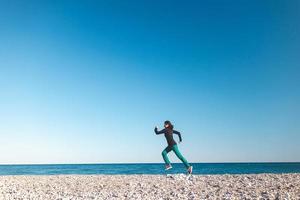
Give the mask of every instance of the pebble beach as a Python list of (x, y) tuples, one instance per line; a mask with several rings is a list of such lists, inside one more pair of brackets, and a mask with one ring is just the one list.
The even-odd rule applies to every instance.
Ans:
[(169, 175), (32, 175), (0, 176), (0, 199), (54, 199), (58, 200), (67, 199), (159, 199), (300, 199), (300, 173), (292, 173), (290, 174), (258, 174), (236, 175), (193, 175), (189, 177), (183, 174)]

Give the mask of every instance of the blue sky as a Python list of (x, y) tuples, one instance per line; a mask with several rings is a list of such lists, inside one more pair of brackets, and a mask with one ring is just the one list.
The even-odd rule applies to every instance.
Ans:
[[(299, 1), (126, 1), (66, 1), (0, 1), (0, 143), (0, 163), (104, 163), (127, 162), (162, 162), (161, 152), (166, 145), (164, 137), (155, 135), (153, 129), (155, 125), (161, 127), (164, 120), (171, 120), (183, 136), (183, 142), (178, 146), (189, 162), (248, 162), (271, 161), (300, 161), (300, 92), (299, 88), (300, 82), (300, 22)], [(171, 153), (171, 161), (179, 162)]]

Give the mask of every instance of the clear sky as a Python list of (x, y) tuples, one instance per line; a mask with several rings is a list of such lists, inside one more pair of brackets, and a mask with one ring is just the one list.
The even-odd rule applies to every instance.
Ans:
[[(300, 161), (300, 12), (300, 1), (255, 0), (203, 1), (88, 1), (65, 0), (49, 1), (6, 1), (0, 0), (0, 163), (71, 163), (162, 162), (161, 152), (166, 145), (165, 137), (153, 134), (154, 125), (161, 127), (164, 120), (169, 119), (182, 134), (183, 140), (179, 147), (185, 157), (191, 162), (245, 162), (268, 161)], [(171, 160), (179, 162), (172, 154)]]

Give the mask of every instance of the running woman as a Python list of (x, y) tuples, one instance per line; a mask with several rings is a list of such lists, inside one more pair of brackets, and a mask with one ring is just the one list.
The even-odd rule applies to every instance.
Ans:
[(189, 174), (191, 174), (193, 168), (182, 155), (179, 150), (177, 144), (173, 138), (173, 134), (174, 134), (178, 135), (179, 139), (179, 142), (182, 142), (182, 140), (180, 132), (173, 130), (173, 126), (170, 121), (166, 121), (165, 120), (164, 125), (165, 128), (160, 131), (159, 132), (157, 127), (156, 126), (154, 130), (156, 134), (156, 135), (163, 134), (164, 134), (165, 137), (167, 141), (168, 145), (162, 152), (162, 156), (165, 162), (166, 166), (165, 165), (165, 170), (168, 170), (172, 168), (169, 159), (167, 155), (169, 152), (173, 150), (177, 157), (182, 161), (186, 168)]

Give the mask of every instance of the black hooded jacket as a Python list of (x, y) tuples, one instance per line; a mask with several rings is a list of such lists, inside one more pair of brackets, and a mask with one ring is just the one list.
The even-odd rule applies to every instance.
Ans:
[(167, 141), (168, 145), (168, 146), (172, 147), (173, 145), (177, 144), (174, 139), (173, 137), (173, 133), (178, 135), (179, 137), (180, 143), (182, 140), (180, 132), (176, 131), (177, 130), (165, 129), (167, 128), (160, 130), (162, 131), (158, 131), (156, 127), (154, 130), (157, 135), (160, 134), (164, 134), (165, 137)]

